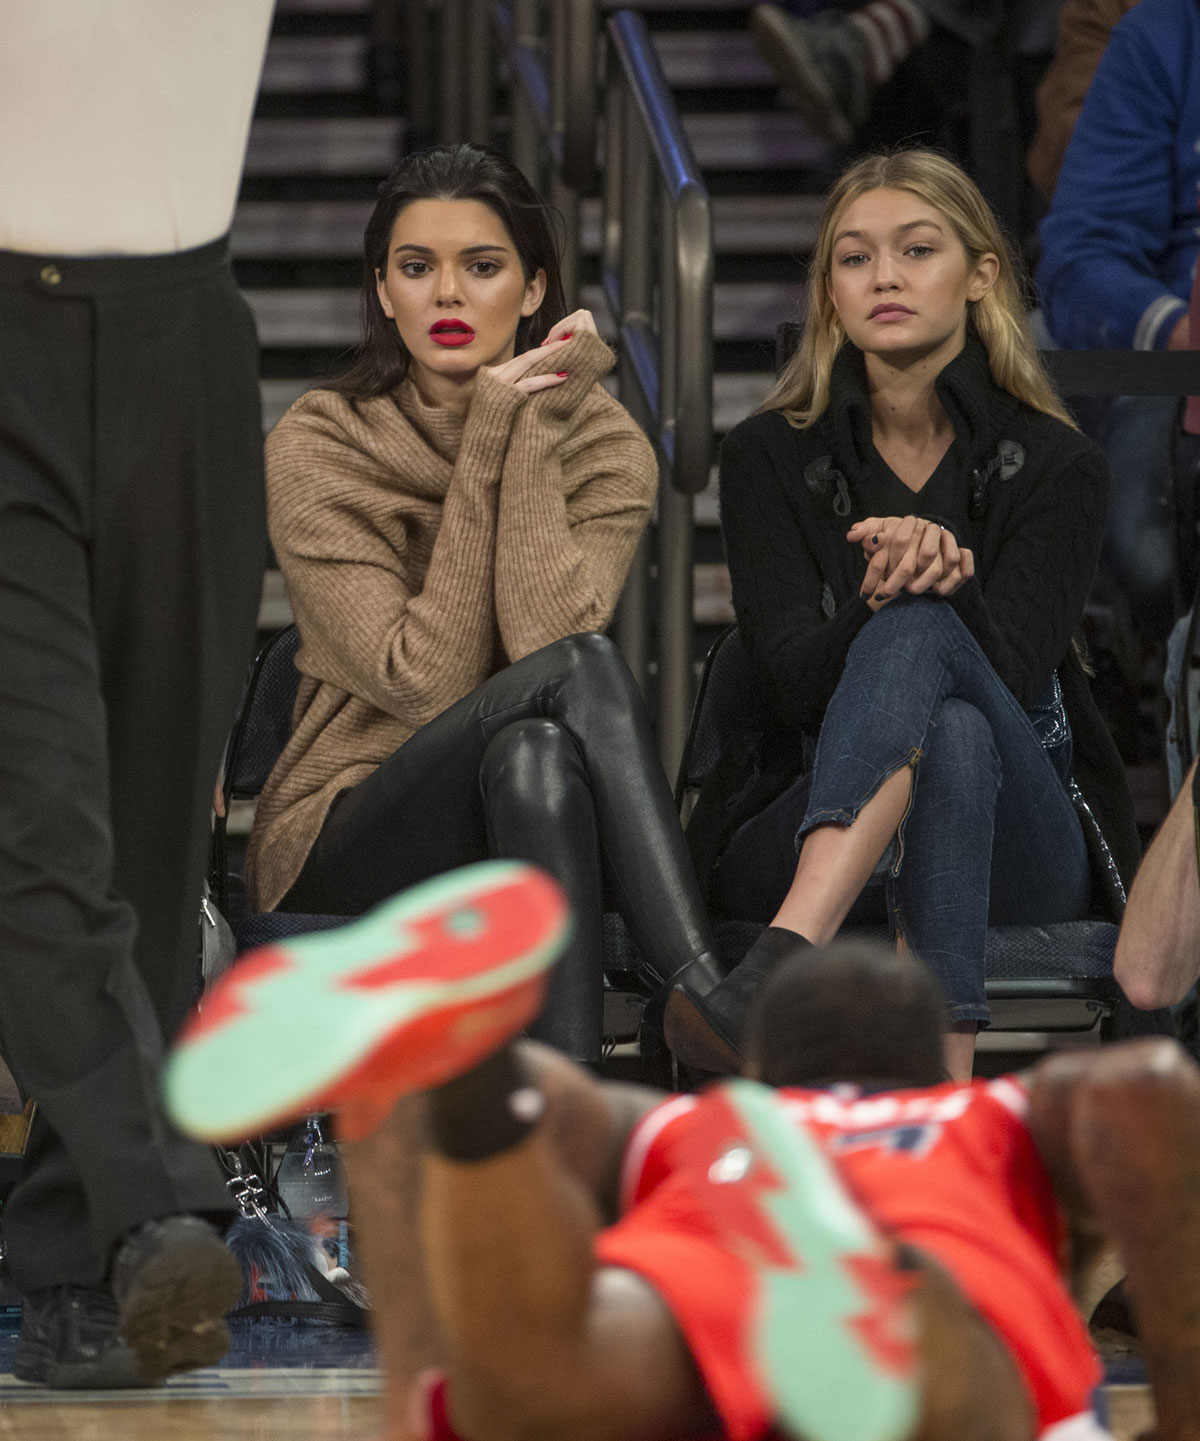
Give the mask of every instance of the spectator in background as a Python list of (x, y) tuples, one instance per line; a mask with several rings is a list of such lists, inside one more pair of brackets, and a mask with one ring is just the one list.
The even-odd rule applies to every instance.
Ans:
[(1038, 129), (1028, 153), (1027, 168), (1031, 181), (1047, 203), (1052, 200), (1063, 158), (1089, 86), (1114, 26), (1139, 0), (1065, 0), (1059, 13), (1053, 60), (1037, 90)]
[(751, 29), (757, 48), (813, 134), (836, 144), (847, 144), (867, 118), (874, 95), (918, 46), (926, 43), (934, 26), (940, 26), (971, 46), (979, 46), (996, 34), (1005, 16), (1002, 0), (872, 0), (848, 11), (824, 10), (808, 19), (793, 13), (791, 5), (759, 4), (752, 10)]
[[(876, 96), (911, 55), (942, 31), (976, 50), (1003, 35), (1003, 51), (1017, 63), (1012, 80), (1018, 91), (1033, 84), (1026, 77), (1028, 63), (1036, 65), (1035, 77), (1052, 49), (1059, 0), (871, 0), (865, 4), (823, 9), (819, 0), (783, 0), (782, 4), (759, 4), (752, 12), (751, 29), (761, 55), (774, 72), (789, 99), (814, 134), (836, 144), (848, 144), (867, 120)], [(945, 87), (938, 87), (938, 108), (945, 106)]]
[(1113, 971), (1131, 1003), (1146, 1010), (1180, 1003), (1200, 974), (1200, 783), (1194, 762), (1167, 816), (1151, 844), (1133, 882), (1119, 936)]
[[(1087, 94), (1060, 171), (1051, 209), (1041, 227), (1042, 255), (1036, 275), (1050, 333), (1059, 346), (1074, 348), (1186, 349), (1190, 344), (1188, 303), (1199, 243), (1197, 204), (1200, 187), (1200, 5), (1196, 0), (1143, 0), (1116, 24)], [(1107, 454), (1113, 481), (1101, 566), (1102, 581), (1128, 594), (1135, 616), (1156, 634), (1165, 634), (1171, 615), (1172, 546), (1164, 495), (1168, 479), (1168, 448), (1178, 406), (1175, 397), (1120, 397), (1107, 410), (1097, 434)]]

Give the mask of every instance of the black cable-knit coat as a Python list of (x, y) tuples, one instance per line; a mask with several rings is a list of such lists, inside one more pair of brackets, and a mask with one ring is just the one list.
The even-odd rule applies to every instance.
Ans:
[[(860, 545), (847, 542), (844, 534), (857, 519), (914, 513), (942, 524), (974, 553), (976, 573), (949, 601), (1022, 706), (1042, 693), (1057, 669), (1074, 738), (1074, 776), (1127, 887), (1141, 850), (1121, 760), (1100, 715), (1072, 645), (1099, 552), (1107, 489), (1106, 465), (1096, 446), (1073, 428), (1024, 404), (992, 382), (985, 348), (972, 332), (963, 351), (938, 376), (935, 387), (956, 435), (945, 457), (919, 493), (909, 490), (889, 469), (872, 444), (870, 408), (862, 353), (848, 343), (835, 361), (830, 406), (813, 426), (797, 430), (778, 410), (757, 414), (738, 424), (725, 438), (720, 461), (721, 515), (740, 633), (757, 670), (769, 709), (761, 734), (732, 749), (702, 796), (688, 833), (703, 881), (734, 827), (756, 811), (797, 772), (800, 736), (817, 732), (854, 637), (873, 613), (859, 594), (867, 563)], [(1096, 897), (1108, 896), (1110, 913), (1120, 904), (1112, 886), (1101, 884)], [(1099, 881), (1104, 881), (1102, 850), (1089, 835)]]

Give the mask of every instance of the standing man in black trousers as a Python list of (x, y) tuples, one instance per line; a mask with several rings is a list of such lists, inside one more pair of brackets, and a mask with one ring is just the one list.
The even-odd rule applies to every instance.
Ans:
[(218, 1359), (229, 1342), (222, 1317), (240, 1290), (240, 1272), (218, 1233), (231, 1208), (214, 1156), (172, 1130), (158, 1104), (159, 1055), (190, 1003), (212, 783), (252, 642), (265, 546), (256, 341), (251, 317), (233, 282), (226, 245), (269, 24), (272, 0), (105, 0), (6, 5), (0, 15), (0, 1051), (36, 1110), (21, 1176), (2, 1214), (8, 1264), (25, 1303), (15, 1374), (51, 1386), (127, 1386)]

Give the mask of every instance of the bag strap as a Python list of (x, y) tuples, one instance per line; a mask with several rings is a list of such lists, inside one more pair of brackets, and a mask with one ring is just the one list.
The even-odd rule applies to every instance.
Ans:
[(305, 1279), (321, 1299), (314, 1301), (286, 1300), (269, 1300), (248, 1303), (229, 1313), (230, 1319), (260, 1318), (313, 1320), (365, 1330), (368, 1324), (368, 1310), (356, 1303), (330, 1281), (316, 1267), (305, 1263), (304, 1268)]
[(1186, 774), (1197, 751), (1196, 736), (1197, 726), (1191, 705), (1192, 687), (1190, 675), (1193, 657), (1196, 651), (1200, 627), (1200, 586), (1198, 586), (1192, 605), (1184, 643), (1184, 653), (1175, 698), (1175, 744), (1179, 754), (1182, 773)]

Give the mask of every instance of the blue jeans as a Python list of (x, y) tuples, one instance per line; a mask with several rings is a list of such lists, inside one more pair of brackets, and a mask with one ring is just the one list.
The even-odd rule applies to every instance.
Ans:
[[(1065, 786), (1028, 718), (948, 603), (935, 599), (902, 597), (882, 608), (855, 637), (817, 739), (812, 770), (734, 835), (718, 872), (718, 900), (728, 913), (770, 918), (790, 885), (803, 836), (821, 824), (849, 825), (887, 777), (907, 765), (914, 771), (911, 803), (881, 872), (889, 923), (938, 975), (952, 1020), (988, 1022), (984, 969), (987, 926), (1044, 923), (1079, 919), (1089, 910), (1090, 878), (1085, 841)], [(847, 920), (873, 920), (866, 892)]]

